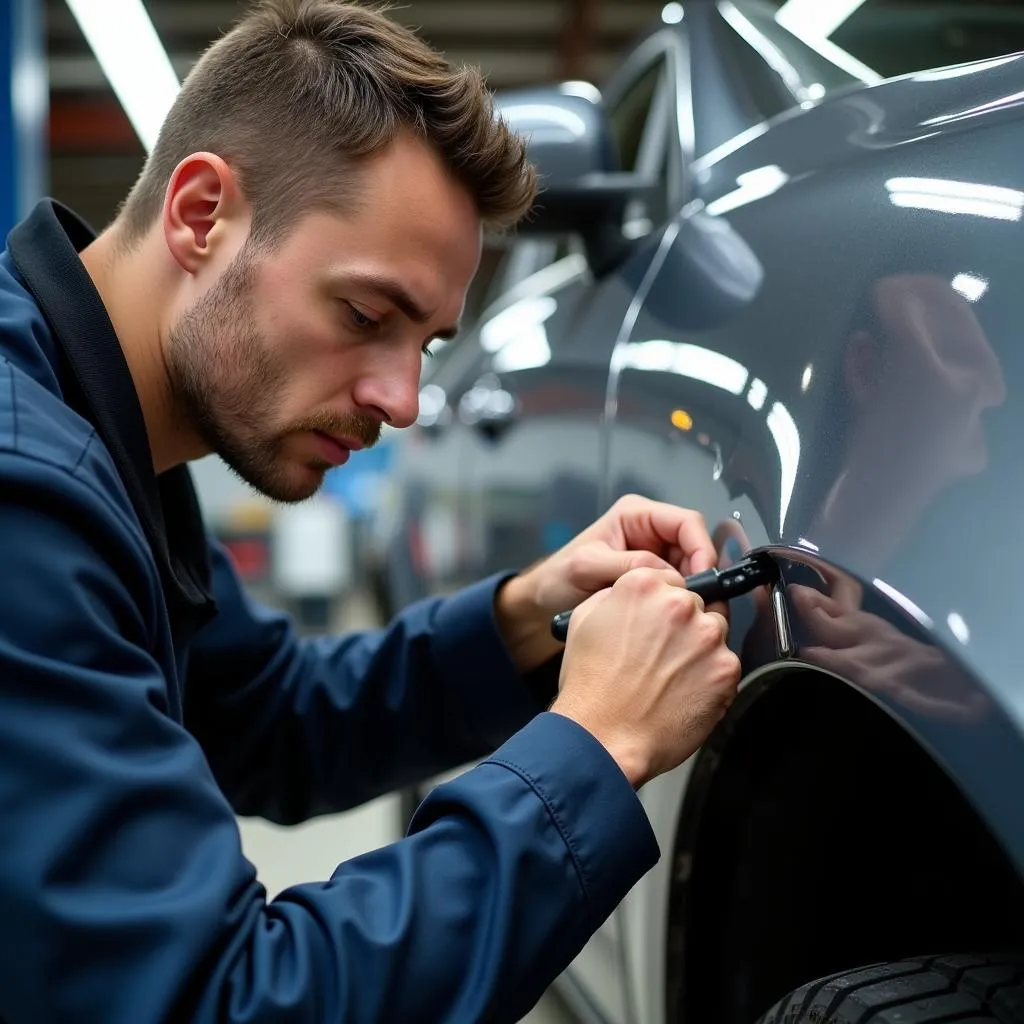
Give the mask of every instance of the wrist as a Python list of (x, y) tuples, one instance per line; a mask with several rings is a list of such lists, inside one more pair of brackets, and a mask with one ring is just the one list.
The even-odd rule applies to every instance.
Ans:
[(498, 590), (495, 602), (495, 614), (499, 629), (511, 659), (522, 674), (534, 669), (559, 653), (563, 647), (550, 634), (550, 615), (539, 605), (527, 576), (521, 575), (510, 578)]
[(629, 730), (604, 726), (596, 716), (587, 713), (585, 709), (573, 707), (573, 701), (565, 699), (563, 695), (556, 700), (549, 710), (573, 721), (590, 733), (616, 763), (635, 791), (652, 778), (651, 760), (646, 746), (635, 733)]

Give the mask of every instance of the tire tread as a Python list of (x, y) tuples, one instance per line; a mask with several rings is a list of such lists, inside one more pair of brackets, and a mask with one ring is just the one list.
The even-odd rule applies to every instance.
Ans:
[(806, 984), (777, 1002), (761, 1019), (760, 1024), (1024, 1024), (1024, 953), (960, 954), (921, 957), (890, 963), (881, 963), (831, 975)]

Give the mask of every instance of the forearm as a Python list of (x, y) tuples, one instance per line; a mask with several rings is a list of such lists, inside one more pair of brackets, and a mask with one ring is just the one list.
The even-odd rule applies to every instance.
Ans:
[(219, 782), (238, 811), (288, 823), (353, 806), (383, 793), (489, 754), (554, 699), (554, 687), (547, 681), (538, 688), (520, 676), (503, 642), (496, 619), (495, 593), (501, 581), (497, 576), (449, 598), (423, 601), (401, 613), (386, 629), (340, 637), (299, 641), (284, 617), (255, 606), (239, 591), (219, 599), (220, 618), (199, 641), (189, 680), (186, 722), (204, 746)]

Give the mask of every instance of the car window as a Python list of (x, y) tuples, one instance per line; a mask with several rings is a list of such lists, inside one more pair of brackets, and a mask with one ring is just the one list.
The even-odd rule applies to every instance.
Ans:
[(609, 120), (620, 158), (620, 166), (623, 171), (631, 172), (636, 170), (645, 134), (655, 111), (655, 100), (665, 80), (667, 67), (664, 59), (658, 59), (642, 73), (608, 112)]
[(845, 85), (850, 77), (889, 77), (1002, 56), (1024, 50), (1024, 4), (1004, 0), (863, 0), (835, 29), (823, 45), (801, 30), (801, 23), (795, 21), (790, 32), (783, 29), (785, 0), (723, 0), (722, 8), (733, 8), (792, 63), (804, 60), (809, 48), (825, 61), (820, 65), (823, 73), (807, 80), (820, 82), (825, 94)]
[(660, 182), (659, 194), (651, 200), (635, 200), (627, 207), (624, 218), (624, 230), (636, 236), (646, 234), (654, 224), (662, 222), (668, 214), (670, 203), (670, 126), (673, 110), (670, 71), (667, 52), (659, 51), (607, 106), (608, 118), (617, 147), (623, 171), (634, 172)]
[(1018, 4), (986, 2), (982, 0), (953, 2), (902, 0), (898, 3), (868, 0), (831, 36), (834, 42), (886, 77), (912, 72), (996, 57), (1024, 50), (1024, 7)]

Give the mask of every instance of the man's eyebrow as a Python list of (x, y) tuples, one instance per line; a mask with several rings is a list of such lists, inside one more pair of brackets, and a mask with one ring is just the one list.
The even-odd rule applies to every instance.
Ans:
[[(342, 276), (345, 282), (355, 284), (382, 295), (398, 308), (404, 315), (417, 324), (425, 324), (431, 316), (424, 311), (401, 283), (390, 278), (370, 273), (349, 273)], [(434, 337), (444, 340), (450, 340), (458, 334), (461, 325), (455, 324), (432, 333)]]

